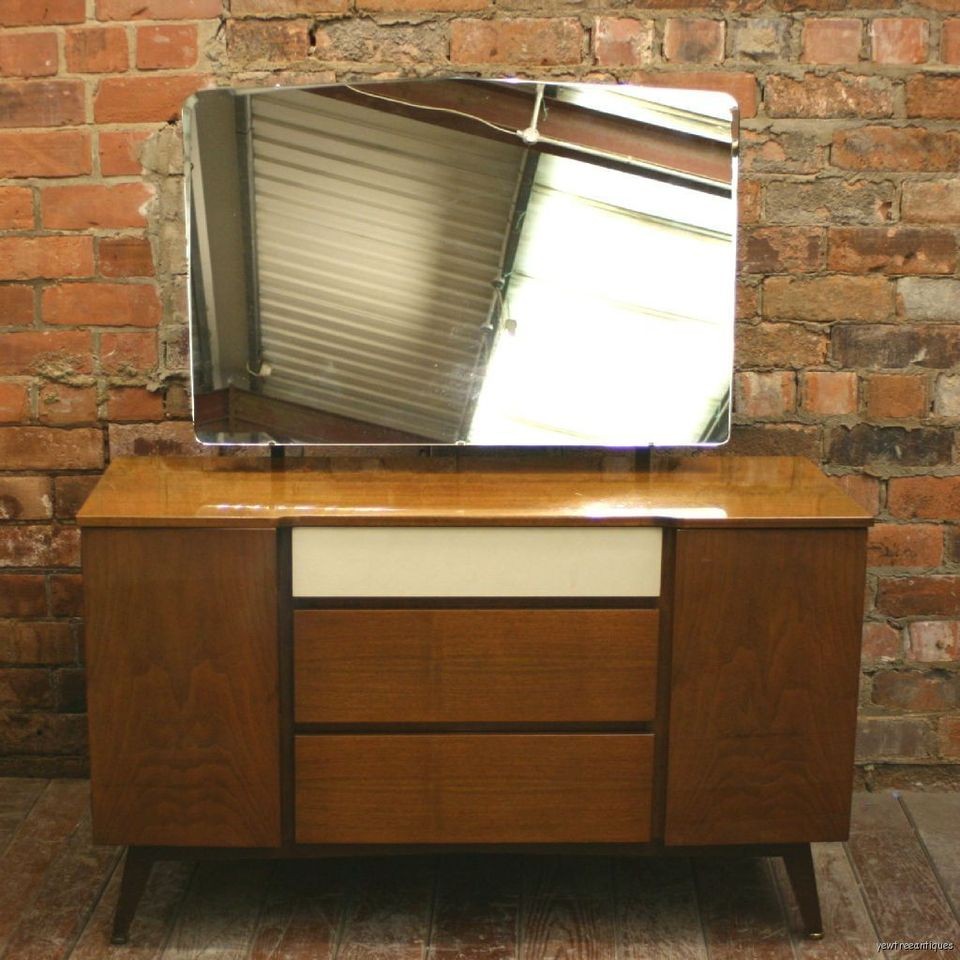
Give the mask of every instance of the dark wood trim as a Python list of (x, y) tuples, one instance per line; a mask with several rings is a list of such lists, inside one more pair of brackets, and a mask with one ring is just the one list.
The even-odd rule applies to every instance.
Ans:
[(405, 723), (401, 722), (381, 723), (354, 722), (348, 723), (294, 723), (295, 734), (337, 734), (346, 733), (360, 735), (426, 733), (446, 734), (473, 733), (503, 733), (507, 734), (556, 733), (560, 732), (613, 734), (634, 733), (650, 733), (654, 731), (654, 723), (650, 721), (624, 723), (604, 722), (582, 722), (578, 723), (558, 722), (509, 722)]
[(295, 816), (293, 739), (294, 735), (293, 658), (293, 613), (291, 601), (292, 585), (292, 567), (291, 532), (289, 528), (282, 528), (277, 531), (278, 611), (277, 635), (278, 642), (279, 708), (281, 820), (282, 843), (286, 846), (293, 844)]
[(152, 851), (159, 848), (149, 848), (132, 846), (127, 849), (121, 881), (119, 896), (115, 910), (111, 938), (111, 943), (117, 945), (124, 944), (128, 941), (129, 929), (157, 858)]
[(783, 855), (784, 863), (808, 937), (812, 939), (819, 939), (823, 937), (823, 925), (811, 848), (809, 844), (798, 844), (794, 849)]
[(655, 841), (665, 838), (667, 778), (669, 747), (669, 726), (671, 675), (671, 664), (676, 546), (676, 530), (664, 529), (662, 546), (661, 567), (660, 628), (657, 668), (657, 688), (653, 731), (655, 735), (654, 770), (654, 791), (652, 811), (652, 830)]
[(657, 609), (660, 605), (657, 597), (540, 597), (447, 597), (327, 598), (293, 598), (292, 604), (293, 610), (360, 609), (557, 609)]

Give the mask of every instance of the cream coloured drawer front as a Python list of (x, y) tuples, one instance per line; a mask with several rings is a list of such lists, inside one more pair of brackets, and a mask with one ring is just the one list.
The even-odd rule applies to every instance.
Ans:
[(537, 596), (628, 597), (660, 595), (662, 531), (654, 527), (302, 527), (292, 530), (292, 580), (294, 597), (532, 597)]

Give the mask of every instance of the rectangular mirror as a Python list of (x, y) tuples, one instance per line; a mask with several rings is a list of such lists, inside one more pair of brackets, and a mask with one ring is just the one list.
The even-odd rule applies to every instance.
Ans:
[(609, 85), (442, 79), (263, 90), (213, 89), (193, 96), (184, 111), (189, 214), (191, 329), (194, 417), (198, 438), (207, 443), (574, 445), (617, 447), (722, 443), (729, 434), (734, 315), (737, 119), (735, 102), (725, 94)]

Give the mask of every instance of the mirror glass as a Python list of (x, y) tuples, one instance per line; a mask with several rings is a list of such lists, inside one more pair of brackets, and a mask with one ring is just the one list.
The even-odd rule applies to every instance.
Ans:
[(624, 86), (504, 80), (439, 79), (260, 90), (205, 90), (191, 99), (184, 112), (188, 190), (194, 419), (199, 440), (211, 443), (573, 445), (624, 447), (721, 443), (729, 434), (734, 309), (737, 121), (735, 102), (725, 94)]

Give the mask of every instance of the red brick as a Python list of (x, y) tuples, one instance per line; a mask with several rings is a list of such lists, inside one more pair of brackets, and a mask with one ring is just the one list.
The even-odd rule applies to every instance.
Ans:
[(84, 184), (86, 185), (46, 187), (41, 191), (41, 215), (43, 226), (49, 229), (121, 228), (146, 226), (146, 207), (154, 195), (154, 187), (145, 183), (125, 183), (112, 185)]
[(99, 429), (90, 428), (63, 429), (43, 427), (19, 426), (0, 428), (0, 460), (6, 469), (20, 470), (67, 469), (90, 469), (103, 467), (103, 435)]
[(856, 19), (836, 18), (808, 19), (803, 25), (803, 49), (801, 58), (803, 62), (827, 64), (857, 62), (860, 58), (862, 22)]
[(929, 25), (927, 20), (901, 17), (896, 19), (890, 18), (876, 18), (871, 25), (872, 59), (877, 63), (906, 65), (926, 62), (928, 53)]
[(33, 374), (49, 376), (53, 378), (76, 374), (86, 374), (92, 372), (91, 333), (82, 331), (51, 331), (27, 330), (21, 331), (0, 333), (0, 375), (18, 375)]
[(892, 116), (894, 108), (893, 87), (890, 81), (881, 77), (842, 74), (825, 76), (807, 74), (800, 79), (778, 75), (767, 76), (764, 88), (764, 97), (769, 115), (775, 117), (823, 118), (837, 117), (871, 118)]
[(749, 284), (742, 279), (737, 283), (735, 308), (737, 319), (753, 318), (759, 312), (759, 286)]
[(52, 514), (52, 502), (49, 477), (32, 476), (26, 477), (0, 476), (0, 519), (9, 520), (26, 520), (49, 519)]
[(0, 76), (29, 77), (50, 76), (56, 74), (58, 69), (58, 50), (56, 34), (52, 32), (42, 33), (0, 34)]
[[(357, 0), (356, 9), (365, 12), (395, 11), (400, 12), (424, 10), (451, 12), (476, 11), (486, 9), (490, 4), (489, 0)], [(349, 9), (349, 0), (322, 0), (322, 2), (302, 3), (295, 5), (288, 2), (283, 5), (290, 7), (298, 6), (304, 9), (295, 12), (311, 12), (306, 7), (337, 7), (333, 12), (344, 12)], [(318, 12), (332, 12), (322, 10)]]
[(907, 78), (906, 87), (906, 108), (908, 116), (936, 119), (960, 119), (960, 76), (932, 76), (920, 75)]
[(960, 659), (960, 621), (919, 621), (910, 624), (906, 652), (907, 659), (916, 661), (927, 662), (956, 661)]
[(310, 35), (312, 21), (307, 19), (293, 20), (262, 20), (228, 20), (226, 30), (226, 47), (228, 55), (236, 59), (254, 61), (291, 61), (302, 60), (308, 56), (311, 44)]
[(931, 730), (925, 719), (914, 717), (882, 717), (860, 716), (857, 723), (856, 759), (862, 762), (906, 759), (910, 760), (929, 759), (933, 752)]
[(960, 475), (949, 477), (913, 477), (891, 478), (888, 487), (888, 509), (892, 517), (907, 519), (928, 519), (939, 520), (960, 519)]
[(164, 416), (163, 398), (160, 393), (138, 387), (111, 388), (108, 399), (107, 414), (110, 421), (129, 421), (162, 420)]
[(129, 52), (126, 31), (121, 27), (86, 27), (67, 30), (65, 34), (65, 52), (67, 67), (70, 72), (85, 73), (110, 73), (127, 71), (129, 64)]
[(945, 20), (942, 25), (941, 60), (946, 64), (956, 65), (960, 63), (960, 19)]
[(152, 134), (142, 131), (101, 131), (99, 135), (99, 149), (100, 169), (103, 176), (139, 175), (143, 171), (139, 156), (140, 148)]
[(818, 427), (793, 423), (759, 423), (755, 424), (734, 424), (729, 442), (725, 450), (734, 455), (751, 456), (797, 456), (815, 460), (820, 459), (820, 432)]
[(954, 130), (934, 131), (918, 127), (897, 128), (882, 126), (868, 126), (854, 129), (836, 131), (830, 156), (833, 164), (844, 169), (932, 172), (954, 170), (960, 162), (960, 132)]
[(85, 120), (84, 85), (79, 80), (24, 80), (0, 83), (0, 127), (49, 127), (82, 124)]
[(454, 20), (451, 24), (450, 60), (454, 63), (498, 63), (534, 65), (547, 65), (580, 62), (582, 54), (583, 30), (578, 20), (571, 18), (543, 19), (520, 18), (511, 20), (491, 21), (468, 19)]
[(923, 616), (952, 617), (960, 616), (960, 576), (914, 576), (898, 578), (880, 578), (878, 589), (877, 605), (881, 612), (891, 617)]
[(903, 185), (902, 206), (901, 213), (902, 219), (915, 222), (960, 224), (960, 179), (933, 181), (905, 181)]
[(769, 318), (827, 322), (838, 320), (880, 321), (892, 315), (894, 310), (894, 289), (892, 283), (881, 277), (829, 276), (813, 278), (771, 277), (764, 282), (763, 313)]
[(937, 567), (943, 562), (943, 534), (940, 526), (933, 524), (895, 524), (886, 523), (873, 526), (868, 533), (868, 567)]
[(41, 278), (81, 277), (92, 275), (93, 270), (93, 250), (91, 237), (52, 236), (48, 237), (0, 237), (0, 279), (19, 280)]
[(98, 246), (100, 274), (105, 277), (150, 277), (155, 273), (150, 242), (146, 238), (128, 237), (100, 238)]
[(82, 22), (85, 18), (85, 0), (31, 0), (0, 0), (0, 25), (9, 26), (44, 25)]
[(223, 10), (223, 0), (97, 0), (96, 10), (97, 18), (101, 20), (180, 20), (214, 18), (219, 16)]
[(0, 579), (0, 617), (20, 617), (41, 616), (46, 613), (46, 601), (45, 580), (44, 576), (29, 574), (1, 574)]
[(945, 758), (960, 759), (960, 717), (943, 717), (938, 718), (938, 738), (940, 755)]
[(200, 75), (184, 75), (162, 76), (147, 75), (143, 76), (107, 78), (100, 82), (94, 100), (94, 115), (97, 123), (172, 122), (178, 120), (185, 99), (206, 84), (207, 78)]
[[(79, 566), (80, 554), (79, 528), (45, 524), (26, 524), (0, 527), (0, 567), (70, 567)], [(1, 435), (11, 430), (42, 429), (38, 428), (1, 428), (0, 433), (0, 444), (4, 443)], [(46, 433), (54, 432), (46, 429)]]
[(930, 675), (914, 671), (890, 670), (876, 674), (873, 683), (873, 702), (880, 705), (915, 712), (937, 712), (954, 708), (960, 703), (960, 674), (948, 675)]
[(0, 624), (0, 661), (11, 663), (42, 663), (47, 664), (76, 661), (77, 647), (71, 625), (63, 622), (39, 621)]
[(661, 71), (631, 73), (630, 82), (647, 86), (714, 91), (727, 93), (738, 102), (741, 118), (749, 118), (756, 115), (759, 100), (757, 80), (753, 74), (733, 71), (697, 72), (685, 70), (678, 72)]
[(157, 423), (109, 424), (109, 446), (111, 458), (120, 456), (213, 455), (213, 448), (202, 446), (196, 439), (193, 423), (181, 421), (168, 421)]
[(33, 322), (34, 314), (34, 292), (32, 287), (19, 285), (0, 285), (0, 327), (7, 326), (22, 326), (29, 325)]
[(802, 409), (809, 413), (823, 415), (841, 415), (857, 412), (857, 375), (853, 372), (807, 371), (802, 374), (801, 381)]
[(808, 128), (771, 128), (760, 131), (754, 131), (741, 127), (742, 169), (744, 173), (821, 174), (826, 163), (826, 148)]
[(38, 397), (37, 418), (40, 422), (54, 425), (66, 424), (91, 423), (97, 421), (97, 400), (95, 387), (77, 387), (56, 383), (46, 383), (41, 385)]
[[(233, 16), (251, 15), (262, 16), (295, 14), (340, 13), (348, 11), (351, 5), (349, 0), (231, 0), (230, 10)], [(358, 8), (364, 9), (362, 1), (358, 4)], [(438, 9), (433, 6), (428, 9)]]
[(27, 669), (21, 666), (14, 668), (0, 668), (0, 708), (9, 707), (19, 711), (43, 709), (51, 709), (54, 704), (54, 692), (52, 688), (52, 676), (50, 671), (44, 668)]
[(793, 372), (783, 371), (766, 373), (746, 372), (737, 374), (735, 379), (736, 395), (735, 412), (743, 416), (754, 418), (782, 418), (785, 414), (794, 412), (796, 405), (796, 380)]
[(952, 274), (957, 267), (957, 245), (955, 235), (952, 231), (889, 226), (885, 227), (842, 227), (830, 229), (828, 266), (832, 271), (857, 273), (880, 272), (887, 274)]
[(136, 41), (136, 64), (139, 69), (169, 69), (188, 68), (196, 65), (198, 53), (197, 26), (193, 24), (177, 25), (145, 26), (137, 28)]
[(744, 224), (756, 223), (760, 220), (762, 191), (762, 185), (760, 181), (752, 180), (740, 180), (738, 194), (738, 215), (739, 223)]
[(849, 368), (898, 369), (916, 366), (920, 367), (946, 369), (960, 363), (960, 344), (955, 327), (935, 324), (850, 324), (836, 324), (832, 330), (832, 356), (841, 366)]
[(723, 61), (725, 38), (725, 25), (723, 21), (704, 19), (667, 19), (664, 32), (663, 53), (665, 59), (669, 62), (719, 63)]
[(809, 330), (796, 323), (778, 323), (742, 324), (738, 329), (734, 348), (738, 366), (771, 366), (786, 367), (822, 364), (827, 356), (828, 340), (825, 334)]
[(654, 25), (653, 21), (618, 17), (599, 17), (594, 20), (593, 39), (593, 53), (597, 64), (601, 66), (640, 66), (651, 62), (653, 58), (653, 47)]
[(783, 227), (761, 227), (741, 233), (740, 256), (742, 271), (748, 273), (800, 273), (815, 272), (821, 269), (826, 249), (825, 232), (819, 228)]
[(872, 515), (876, 516), (879, 511), (879, 500), (880, 484), (876, 478), (857, 474), (849, 474), (844, 476), (835, 478), (846, 494), (853, 499)]
[[(58, 519), (74, 519), (78, 510), (82, 506), (99, 479), (97, 476), (83, 475), (60, 476), (54, 479), (55, 502), (56, 504), (55, 515)], [(64, 615), (59, 612), (54, 615)]]
[(867, 415), (872, 419), (920, 418), (924, 416), (929, 408), (926, 379), (921, 376), (915, 376), (895, 374), (877, 374), (869, 377), (867, 381)]
[(156, 333), (152, 332), (139, 332), (103, 333), (100, 337), (100, 365), (103, 374), (128, 377), (140, 377), (154, 370), (158, 361)]
[(864, 624), (862, 638), (862, 658), (867, 661), (890, 660), (899, 659), (901, 652), (900, 632), (886, 623), (869, 622)]
[[(20, 423), (29, 419), (30, 412), (29, 393), (27, 383), (11, 381), (0, 381), (0, 423)], [(0, 505), (0, 516), (2, 516), (2, 505)], [(0, 488), (2, 488), (2, 478), (0, 478)]]
[(960, 0), (917, 0), (918, 5), (928, 8), (946, 12), (960, 12)]
[(92, 171), (91, 149), (89, 133), (77, 131), (24, 132), (11, 132), (1, 131), (0, 136), (0, 177), (6, 178), (29, 177), (64, 177), (87, 174)]
[(17, 230), (30, 229), (34, 226), (33, 203), (33, 192), (30, 188), (20, 187), (0, 187), (0, 230)]
[[(57, 617), (80, 617), (83, 611), (82, 576), (78, 574), (62, 573), (60, 574), (51, 574), (49, 578), (50, 586), (50, 615)], [(96, 477), (86, 478), (95, 481)]]
[(157, 289), (153, 284), (122, 284), (98, 283), (63, 284), (43, 290), (42, 311), (44, 322), (53, 324), (127, 326), (155, 327), (160, 323), (161, 307)]

